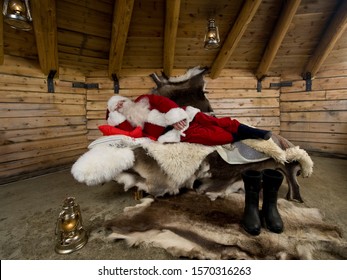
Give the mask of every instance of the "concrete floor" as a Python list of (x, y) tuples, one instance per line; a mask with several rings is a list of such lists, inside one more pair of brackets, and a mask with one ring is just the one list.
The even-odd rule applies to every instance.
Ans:
[[(128, 260), (133, 259), (153, 260), (158, 259), (174, 259), (163, 250), (153, 248), (144, 250), (140, 248), (128, 248), (123, 240), (114, 243), (105, 241), (99, 238), (91, 238), (85, 246), (80, 250), (67, 255), (62, 255), (55, 253), (55, 225), (65, 197), (74, 196), (81, 209), (84, 227), (89, 231), (100, 227), (103, 221), (111, 218), (123, 211), (124, 207), (136, 204), (133, 192), (125, 193), (121, 187), (113, 182), (97, 187), (90, 187), (77, 183), (70, 174), (70, 169), (59, 172), (12, 183), (0, 185), (0, 256), (1, 260), (15, 259), (31, 260), (60, 259), (101, 259), (105, 260), (120, 259)], [(325, 215), (326, 219), (340, 227), (344, 233), (344, 238), (347, 238), (347, 159), (342, 159), (312, 156), (315, 165), (313, 175), (307, 179), (299, 179), (302, 187), (301, 193), (307, 207), (318, 207)], [(281, 187), (281, 196), (285, 195), (286, 187)]]

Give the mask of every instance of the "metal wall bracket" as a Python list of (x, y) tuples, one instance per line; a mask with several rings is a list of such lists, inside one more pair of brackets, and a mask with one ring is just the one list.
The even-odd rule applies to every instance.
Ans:
[(306, 82), (306, 91), (312, 91), (312, 79), (311, 74), (310, 72), (306, 72), (304, 78), (304, 79)]
[(261, 92), (262, 88), (262, 82), (259, 78), (259, 80), (257, 80), (257, 92)]
[(270, 83), (270, 88), (275, 88), (286, 87), (290, 87), (292, 86), (292, 82), (290, 81), (282, 81), (284, 82), (276, 83)]
[(77, 88), (94, 89), (99, 89), (99, 84), (97, 83), (89, 83), (77, 82), (73, 82), (72, 85), (72, 87)]
[(50, 93), (54, 93), (54, 82), (53, 80), (55, 75), (57, 71), (55, 70), (50, 70), (49, 75), (48, 73), (47, 80), (48, 92)]
[(119, 87), (120, 89), (119, 85), (119, 81), (118, 78), (116, 74), (112, 74), (112, 78), (114, 82), (114, 93), (117, 93), (118, 95), (119, 91)]

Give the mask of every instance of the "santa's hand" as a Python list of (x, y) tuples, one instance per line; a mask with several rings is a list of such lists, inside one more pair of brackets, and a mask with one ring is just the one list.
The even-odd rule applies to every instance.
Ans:
[(173, 124), (173, 126), (176, 130), (180, 131), (186, 128), (187, 124), (187, 121), (186, 120), (182, 120), (182, 121), (177, 122)]

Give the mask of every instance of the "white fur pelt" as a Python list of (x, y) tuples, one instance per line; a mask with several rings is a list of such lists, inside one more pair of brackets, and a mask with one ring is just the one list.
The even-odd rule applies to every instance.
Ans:
[(302, 177), (311, 177), (313, 170), (313, 165), (314, 165), (312, 160), (306, 151), (297, 146), (290, 147), (284, 150), (279, 147), (272, 139), (266, 140), (268, 141), (256, 139), (247, 139), (241, 141), (250, 147), (271, 157), (276, 161), (282, 164), (295, 161), (299, 162), (301, 166), (302, 170)]
[(204, 158), (215, 150), (215, 148), (211, 146), (207, 146), (198, 144), (186, 143), (180, 143), (168, 144), (164, 145), (160, 143), (154, 142), (152, 143), (146, 143), (142, 145), (147, 151), (149, 155), (155, 159), (159, 164), (164, 172), (178, 185), (180, 185), (186, 182), (196, 172)]
[(302, 176), (305, 177), (310, 177), (313, 172), (313, 166), (314, 164), (312, 160), (305, 150), (301, 149), (297, 146), (286, 149), (286, 158), (288, 162), (297, 161), (300, 163), (302, 170)]
[(106, 145), (97, 145), (82, 155), (73, 165), (71, 171), (72, 174), (77, 181), (81, 183), (84, 183), (89, 186), (107, 182), (111, 181), (115, 177), (121, 172), (132, 167), (134, 163), (135, 159), (133, 151), (129, 148), (118, 148)]
[(243, 143), (254, 149), (267, 155), (271, 157), (276, 161), (282, 164), (286, 164), (286, 159), (285, 152), (271, 139), (267, 140), (253, 139), (246, 139), (241, 141), (243, 142)]

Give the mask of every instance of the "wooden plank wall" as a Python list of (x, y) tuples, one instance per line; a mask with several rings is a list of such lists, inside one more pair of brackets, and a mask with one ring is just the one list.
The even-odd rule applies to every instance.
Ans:
[(207, 83), (206, 90), (208, 91), (207, 96), (211, 103), (213, 109), (218, 117), (230, 116), (239, 120), (240, 122), (261, 128), (271, 130), (276, 133), (280, 133), (280, 121), (279, 98), (280, 92), (279, 88), (270, 88), (270, 83), (280, 83), (280, 77), (273, 77), (265, 79), (262, 83), (262, 88), (261, 92), (257, 92), (257, 80), (253, 74), (247, 71), (239, 70), (223, 70), (219, 78), (213, 80), (207, 77), (205, 79)]
[(295, 144), (307, 150), (321, 153), (347, 156), (347, 72), (344, 70), (328, 70), (319, 73), (312, 83), (312, 91), (306, 91), (306, 83), (301, 79), (294, 80), (292, 87), (282, 88), (280, 99), (281, 104), (280, 108), (281, 112), (281, 135), (292, 141)]
[(84, 81), (85, 77), (77, 71), (61, 68), (59, 79), (55, 79), (55, 93), (48, 93), (47, 84), (47, 78), (42, 73), (38, 65), (34, 63), (13, 57), (5, 56), (4, 64), (0, 68), (0, 131), (0, 182), (5, 183), (18, 178), (23, 178), (43, 174), (50, 170), (56, 170), (71, 163), (85, 151), (87, 142), (86, 117), (85, 103), (86, 97), (86, 89), (72, 88), (72, 81)]

